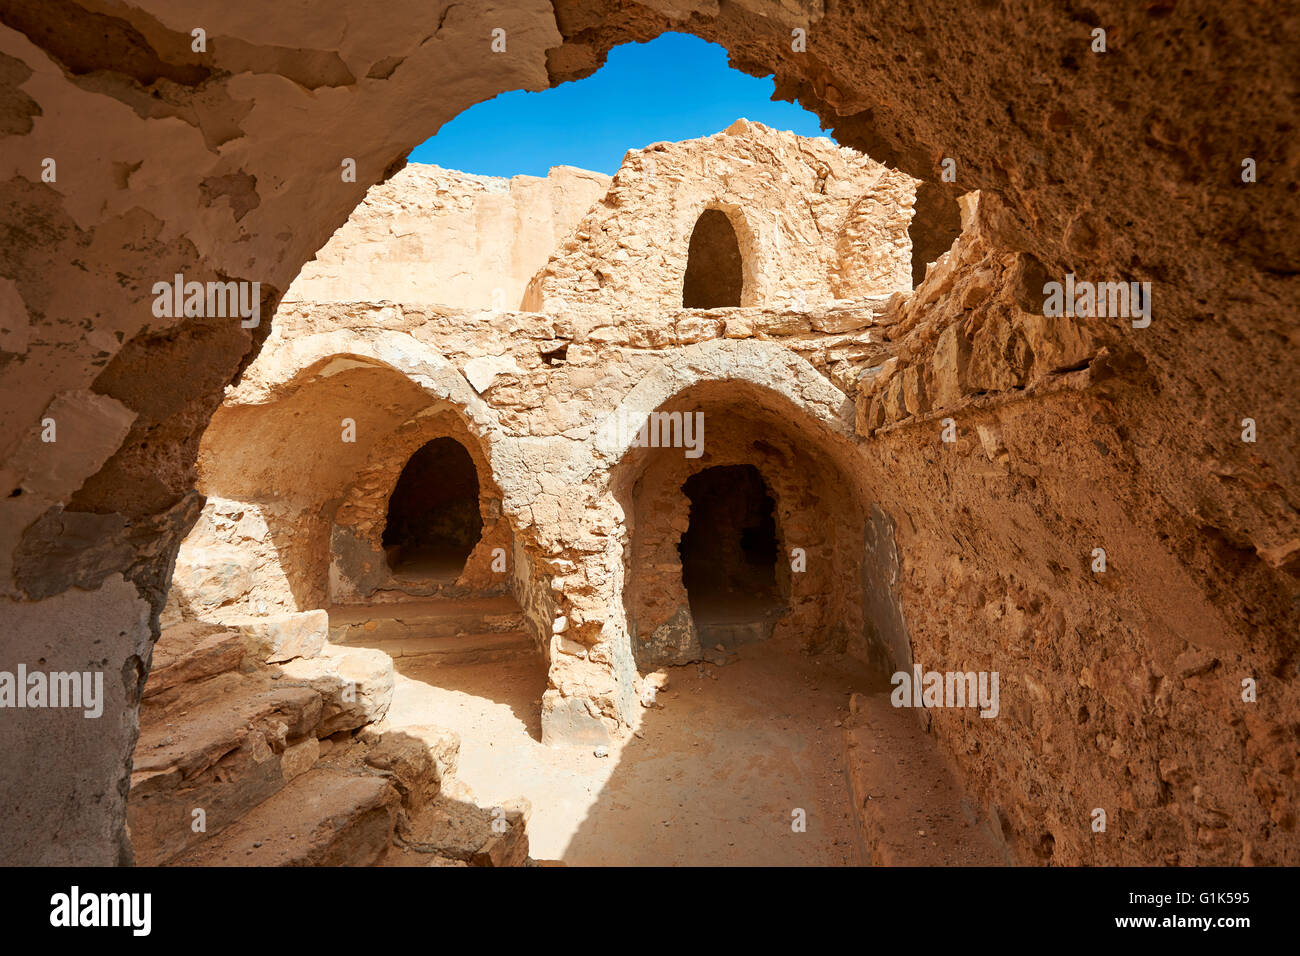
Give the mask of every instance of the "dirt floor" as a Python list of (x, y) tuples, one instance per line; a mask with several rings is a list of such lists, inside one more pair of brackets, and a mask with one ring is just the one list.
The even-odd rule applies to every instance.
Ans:
[[(539, 708), (546, 672), (541, 660), (449, 666), (417, 658), (401, 659), (389, 724), (436, 724), (456, 730), (462, 737), (458, 774), (483, 806), (522, 795), (531, 801), (531, 856), (576, 865), (857, 865), (865, 862), (853, 822), (844, 767), (844, 730), (850, 692), (871, 689), (866, 671), (853, 660), (808, 657), (769, 643), (745, 646), (724, 666), (709, 664), (670, 668), (670, 686), (659, 694), (656, 707), (644, 711), (638, 734), (609, 748), (608, 756), (597, 757), (592, 748), (546, 748), (540, 743)], [(795, 832), (796, 810), (804, 810), (805, 832)]]

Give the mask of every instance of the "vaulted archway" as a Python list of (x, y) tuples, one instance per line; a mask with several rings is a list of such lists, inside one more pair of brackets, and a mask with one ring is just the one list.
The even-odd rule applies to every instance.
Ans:
[[(201, 445), (199, 481), (208, 501), (178, 554), (169, 601), (172, 617), (219, 621), (257, 614), (293, 613), (366, 598), (377, 590), (419, 582), (423, 588), (464, 578), (482, 586), (492, 578), (487, 571), (489, 548), (508, 546), (508, 530), (499, 517), (501, 493), (492, 480), (480, 436), (493, 426), (480, 407), (466, 408), (454, 400), (472, 395), (461, 377), (437, 353), (427, 352), (417, 364), (409, 344), (402, 356), (409, 368), (402, 372), (384, 360), (390, 339), (344, 341), (329, 335), (301, 339), (293, 363), (251, 368), (243, 388), (214, 417)], [(389, 541), (384, 540), (395, 494), (398, 506)], [(346, 346), (347, 353), (320, 356), (320, 349)], [(431, 515), (429, 505), (447, 506), (451, 514)], [(247, 569), (232, 579), (227, 569), (238, 565)], [(480, 543), (474, 564), (466, 561)]]
[[(646, 415), (649, 422), (691, 418), (702, 441), (691, 447), (632, 445), (613, 471), (613, 488), (627, 524), (623, 602), (631, 651), (641, 669), (695, 660), (721, 647), (774, 638), (798, 648), (848, 650), (874, 667), (896, 653), (890, 637), (894, 622), (869, 620), (879, 608), (864, 597), (869, 591), (891, 589), (865, 561), (868, 499), (847, 468), (852, 447), (837, 431), (838, 421), (796, 387), (801, 367), (760, 369), (762, 351), (733, 344), (710, 363), (720, 370), (730, 363), (736, 378), (683, 380)], [(648, 396), (656, 393), (657, 375), (641, 384)], [(676, 361), (690, 363), (689, 351)]]

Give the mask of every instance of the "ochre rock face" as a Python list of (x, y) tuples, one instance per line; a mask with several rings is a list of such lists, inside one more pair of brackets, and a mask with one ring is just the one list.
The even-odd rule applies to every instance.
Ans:
[[(0, 843), (9, 862), (112, 863), (130, 860), (124, 805), (140, 695), (177, 547), (202, 510), (194, 488), (200, 439), (225, 390), (255, 358), (281, 295), (372, 186), (394, 174), (411, 148), (465, 108), (509, 89), (538, 89), (591, 74), (612, 46), (676, 28), (725, 45), (739, 69), (777, 75), (777, 94), (816, 109), (839, 142), (921, 182), (909, 236), (922, 262), (947, 249), (956, 195), (981, 192), (958, 245), (917, 288), (853, 327), (889, 329), (889, 354), (858, 358), (813, 344), (808, 358), (755, 328), (802, 326), (785, 314), (664, 317), (601, 334), (634, 350), (669, 344), (696, 351), (612, 374), (646, 411), (699, 384), (701, 402), (728, 402), (706, 385), (748, 369), (747, 407), (766, 421), (819, 422), (809, 449), (824, 457), (826, 488), (853, 487), (871, 561), (895, 591), (863, 601), (879, 631), (919, 663), (1003, 672), (1003, 713), (996, 721), (939, 712), (931, 728), (1018, 858), (1066, 863), (1297, 863), (1297, 574), (1300, 557), (1295, 418), (1297, 157), (1291, 127), (1299, 25), (1295, 13), (1242, 2), (1138, 5), (1101, 0), (1075, 15), (1043, 0), (1008, 8), (947, 1), (926, 4), (505, 2), (489, 8), (415, 0), (298, 6), (74, 2), (0, 7), (0, 197), (7, 229), (0, 247), (0, 467), (5, 477), (0, 563), (7, 659), (108, 674), (104, 717), (8, 711)], [(1070, 274), (1089, 282), (1151, 282), (1152, 319), (1041, 323), (1042, 285)], [(525, 397), (537, 382), (504, 375), (499, 413), (444, 358), (412, 386), (398, 385), (376, 420), (432, 391), (471, 419), (555, 416)], [(154, 283), (257, 281), (259, 323), (156, 315)], [(584, 464), (565, 457), (557, 437), (532, 523), (559, 528), (565, 491)], [(592, 561), (563, 599), (584, 610), (622, 558), (582, 537), (573, 546)], [(564, 680), (615, 710), (621, 694), (589, 652)], [(578, 347), (600, 327), (579, 309), (568, 329), (536, 330), (549, 349), (565, 337), (577, 365), (598, 360)], [(1105, 840), (1086, 826), (1093, 807), (1115, 808)], [(403, 348), (385, 339), (373, 347), (381, 362), (398, 361)], [(811, 310), (808, 335), (841, 312)], [(1093, 29), (1107, 30), (1107, 52), (1091, 52)], [(1096, 547), (1109, 556), (1104, 575), (1089, 570)], [(492, 30), (505, 30), (507, 52), (491, 53)], [(1258, 682), (1257, 702), (1242, 702), (1243, 679)], [(35, 447), (48, 418), (59, 437)]]

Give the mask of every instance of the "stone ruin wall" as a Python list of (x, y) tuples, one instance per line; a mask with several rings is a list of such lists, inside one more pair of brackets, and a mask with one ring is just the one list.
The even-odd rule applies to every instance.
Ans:
[(388, 180), (369, 189), (363, 201), (289, 286), (285, 299), (319, 302), (370, 301), (434, 302), (464, 308), (519, 309), (526, 285), (546, 263), (557, 245), (608, 190), (610, 177), (600, 173), (563, 166), (553, 167), (545, 177), (517, 175), (508, 179), (468, 174), (425, 164), (409, 164)]
[[(248, 423), (244, 406), (229, 403), (217, 412), (201, 452), (199, 486), (209, 500), (180, 553), (167, 618), (223, 621), (339, 603), (380, 602), (435, 592), (389, 572), (379, 545), (386, 500), (410, 451), (426, 440), (451, 434), (470, 450), (485, 490), (481, 498), (485, 533), (451, 591), (489, 593), (505, 588), (502, 576), (488, 571), (494, 549), (511, 545), (481, 440), (433, 405), (369, 448), (378, 421), (398, 422), (413, 406), (409, 387), (342, 355), (313, 370), (312, 383), (358, 369), (351, 387), (339, 379), (291, 399), (272, 423)], [(721, 183), (740, 216), (772, 224), (770, 240), (746, 250), (755, 274), (789, 276), (794, 269), (816, 284), (805, 292), (826, 299), (830, 274), (874, 265), (878, 282), (868, 289), (896, 286), (909, 273), (907, 229), (913, 183), (850, 150), (741, 121), (715, 137), (652, 148), (668, 155), (655, 182), (629, 190), (616, 185), (595, 215), (605, 231), (617, 227), (677, 263), (672, 311), (680, 314), (681, 276), (692, 220), (678, 238), (663, 235), (664, 208), (685, 208), (693, 217), (714, 184)], [(340, 262), (344, 293), (380, 286), (385, 272), (368, 275), (369, 263), (411, 251), (402, 235), (419, 234), (453, 237), (470, 232), (482, 217), (483, 178), (417, 166), (374, 189), (293, 288), (335, 293), (339, 286), (318, 280), (319, 263)], [(854, 376), (857, 362), (884, 355), (880, 333), (865, 327), (885, 299), (879, 295), (854, 308), (818, 312), (811, 318), (777, 311), (712, 310), (711, 332), (735, 339), (758, 336), (806, 333), (832, 375)], [(425, 344), (452, 361), (478, 390), (537, 358), (516, 356), (512, 335), (536, 333), (537, 319), (486, 314), (443, 320), (462, 327), (460, 336), (421, 330)], [(589, 375), (574, 372), (583, 408), (555, 383), (504, 400), (489, 398), (516, 438), (551, 435), (612, 411), (615, 402), (590, 388)], [(798, 577), (792, 610), (777, 631), (821, 633), (823, 618), (842, 646), (844, 633), (862, 633), (856, 601), (816, 599), (827, 563), (816, 561), (812, 572)], [(306, 408), (344, 420), (360, 394), (376, 402), (353, 420), (365, 434), (357, 450), (346, 446), (327, 465), (316, 450), (305, 474), (292, 455)], [(640, 565), (638, 590), (689, 627), (679, 566), (666, 537), (657, 538), (667, 557)], [(600, 309), (587, 351), (604, 346), (614, 327), (639, 326), (648, 346), (672, 347), (652, 313), (635, 323), (580, 298), (576, 306)], [(455, 272), (439, 283), (440, 261), (424, 265), (384, 298), (393, 299), (414, 287), (429, 296), (456, 295)], [(552, 190), (556, 208), (575, 208), (586, 201), (591, 180), (570, 169), (564, 180), (575, 196)], [(574, 340), (564, 327), (538, 346), (546, 364), (574, 365), (578, 355), (559, 360)], [(512, 560), (509, 584), (526, 607), (547, 605), (530, 572), (517, 574)], [(304, 333), (295, 316), (314, 307), (291, 293), (276, 319), (283, 335)], [(629, 289), (646, 263), (623, 256), (599, 267)], [(817, 213), (806, 222), (771, 210), (790, 189)], [(666, 618), (638, 605), (631, 615), (649, 647)], [(684, 521), (683, 472), (667, 491), (665, 515)], [(645, 664), (675, 659), (698, 645), (691, 630), (661, 658), (637, 648)], [(483, 243), (477, 250), (483, 283), (493, 283), (498, 251)], [(540, 644), (547, 644), (551, 621), (536, 613), (534, 623)], [(854, 253), (851, 263), (839, 255), (852, 224)], [(841, 238), (824, 243), (802, 232), (823, 231)], [(810, 529), (820, 523), (804, 514), (794, 530)], [(631, 153), (619, 174), (625, 181), (636, 164)], [(657, 301), (652, 298), (621, 304), (643, 310)], [(797, 259), (780, 255), (790, 242), (802, 252)], [(550, 269), (567, 256), (571, 243), (552, 256)], [(767, 465), (774, 473), (785, 456), (776, 451)], [(804, 550), (824, 544), (800, 533)], [(323, 553), (328, 553), (328, 584), (320, 574)], [(642, 521), (641, 527), (664, 525), (656, 514)], [(782, 527), (797, 520), (787, 503)], [(263, 438), (242, 438), (251, 427)]]
[(741, 306), (800, 306), (908, 290), (911, 286), (911, 223), (916, 184), (910, 177), (826, 139), (801, 137), (741, 119), (724, 131), (709, 137), (675, 143), (658, 143), (628, 153), (603, 199), (582, 219), (527, 288), (523, 308), (537, 312), (584, 306), (613, 309), (654, 305), (666, 309), (680, 308), (691, 233), (704, 210), (715, 209), (726, 213), (739, 242), (744, 278)]
[[(459, 389), (485, 426), (492, 468), (519, 552), (529, 554), (564, 631), (550, 636), (550, 721), (581, 734), (593, 705), (609, 731), (627, 715), (639, 667), (688, 658), (700, 651), (670, 625), (686, 603), (674, 546), (686, 513), (681, 481), (705, 463), (757, 462), (777, 502), (782, 547), (808, 544), (813, 575), (795, 577), (782, 627), (808, 644), (851, 649), (869, 658), (887, 644), (897, 665), (900, 620), (909, 659), (928, 669), (948, 661), (1003, 673), (1004, 712), (998, 721), (941, 709), (923, 715), (1017, 860), (1096, 861), (1099, 848), (1073, 820), (1079, 798), (1120, 809), (1111, 819), (1137, 862), (1145, 840), (1198, 848), (1168, 853), (1167, 862), (1227, 860), (1223, 821), (1235, 813), (1260, 836), (1289, 821), (1288, 763), (1276, 748), (1291, 702), (1270, 702), (1239, 723), (1223, 684), (1274, 665), (1265, 631), (1257, 648), (1231, 649), (1232, 603), (1203, 597), (1205, 583), (1167, 551), (1168, 518), (1115, 495), (1130, 461), (1116, 461), (1117, 450), (1140, 439), (1114, 417), (1151, 387), (1124, 321), (1041, 318), (1041, 263), (1015, 247), (998, 202), (972, 195), (964, 203), (964, 233), (914, 293), (797, 311), (752, 308), (624, 314), (617, 323), (586, 308), (552, 315), (476, 313), (390, 303), (288, 307), (242, 389), (255, 402), (312, 355), (367, 355), (404, 370), (449, 367), (464, 377)], [(619, 406), (633, 411), (706, 409), (709, 458), (702, 462), (619, 447), (609, 428)], [(1096, 542), (1107, 542), (1108, 577), (1087, 572)], [(1224, 710), (1206, 729), (1205, 706), (1218, 693)], [(1246, 862), (1282, 859), (1252, 842)], [(978, 556), (962, 549), (971, 533), (988, 542)], [(946, 418), (956, 423), (956, 442), (940, 440)], [(1142, 444), (1144, 456), (1168, 456), (1162, 443)], [(1195, 606), (1193, 619), (1179, 621), (1173, 608)], [(1033, 740), (1030, 757), (1017, 759), (1023, 739)], [(274, 358), (300, 355), (277, 372)], [(1090, 409), (1082, 424), (1071, 410)]]
[[(355, 528), (373, 541), (381, 511), (407, 455), (391, 451), (395, 440), (410, 452), (421, 442), (412, 437), (432, 411), (462, 402), (470, 430), (437, 429), (466, 440), (481, 475), (501, 487), (500, 526), (487, 520), (495, 498), (485, 487), (485, 535), (457, 585), (474, 591), (510, 586), (526, 608), (540, 605), (535, 589), (485, 573), (485, 550), (499, 543), (487, 531), (513, 536), (530, 563), (522, 570), (514, 557), (508, 573), (533, 581), (532, 563), (544, 569), (545, 641), (557, 616), (568, 618), (562, 645), (595, 644), (598, 669), (608, 674), (612, 642), (625, 642), (622, 620), (605, 623), (621, 599), (623, 507), (610, 494), (611, 471), (622, 457), (614, 425), (621, 407), (632, 423), (694, 383), (739, 377), (782, 391), (789, 410), (816, 408), (816, 420), (848, 432), (853, 407), (828, 378), (831, 369), (847, 370), (849, 359), (888, 354), (876, 317), (880, 299), (798, 315), (771, 310), (678, 311), (665, 319), (658, 311), (614, 324), (585, 310), (561, 315), (474, 312), (386, 303), (287, 304), (278, 317), (277, 332), (208, 428), (200, 458), (200, 487), (210, 496), (203, 516), (180, 550), (171, 598), (173, 612), (218, 620), (305, 610), (334, 600), (388, 600), (400, 595), (325, 588), (326, 564), (342, 527)], [(601, 678), (602, 712), (612, 730), (626, 714), (625, 705), (635, 678), (629, 656), (616, 688)], [(799, 582), (787, 628), (799, 632), (826, 599), (813, 596), (824, 577), (817, 571)], [(700, 467), (745, 453), (743, 446), (727, 451), (730, 410), (713, 405), (706, 413), (716, 429)], [(800, 493), (792, 460), (783, 523), (795, 531), (821, 524), (807, 499), (798, 517), (790, 503)], [(679, 576), (638, 565), (638, 574), (672, 587), (680, 608), (686, 602)], [(373, 549), (358, 555), (350, 544), (345, 559), (384, 577), (382, 554)], [(357, 442), (340, 443), (338, 425), (345, 416), (355, 418)], [(285, 533), (249, 540), (244, 529), (250, 522), (258, 528), (279, 526)], [(358, 522), (350, 512), (356, 500), (364, 501), (372, 520)], [(675, 518), (685, 505), (677, 472), (663, 481), (676, 481)], [(799, 445), (798, 435), (770, 436), (773, 447)], [(801, 540), (821, 570), (816, 535)], [(242, 525), (213, 520), (234, 511), (245, 515)], [(559, 344), (567, 350), (563, 362), (546, 358)], [(421, 405), (411, 382), (429, 383)], [(552, 668), (552, 679), (564, 689), (563, 668)], [(251, 543), (256, 560), (238, 559)], [(636, 467), (622, 463), (619, 474), (633, 474)]]
[[(66, 5), (58, 30), (45, 30), (40, 6), (10, 6), (1, 26), (0, 201), (17, 229), (3, 246), (0, 340), (5, 380), (1, 461), (10, 492), (0, 526), (1, 614), (13, 659), (112, 673), (102, 721), (23, 713), (9, 725), (0, 838), (14, 862), (129, 863), (124, 807), (139, 704), (176, 549), (200, 511), (193, 470), (204, 425), (261, 346), (275, 305), (304, 263), (413, 146), (465, 108), (508, 89), (540, 89), (590, 74), (613, 46), (679, 28), (724, 44), (738, 68), (776, 76), (776, 95), (815, 109), (840, 141), (926, 182), (922, 193), (948, 201), (978, 188), (989, 203), (983, 239), (877, 318), (899, 360), (858, 386), (847, 358), (826, 356), (826, 370), (857, 407), (855, 481), (871, 505), (866, 564), (899, 583), (897, 602), (874, 593), (868, 616), (924, 666), (995, 667), (1008, 676), (998, 721), (935, 712), (929, 725), (1020, 859), (1072, 863), (1297, 863), (1297, 490), (1295, 398), (1297, 164), (1289, 128), (1297, 31), (1295, 13), (1243, 3), (1142, 6), (1099, 0), (1082, 13), (1040, 0), (1013, 9), (943, 0), (928, 5), (704, 3), (597, 6), (559, 0), (480, 10), (368, 3), (312, 12), (198, 5), (213, 42), (205, 59), (189, 51), (194, 12), (164, 4)], [(1031, 359), (1025, 292), (1040, 266), (1046, 275), (1154, 281), (1157, 319), (1144, 332), (1096, 321), (1082, 330), (1046, 329)], [(175, 272), (261, 282), (262, 326), (152, 315), (150, 284)], [(603, 333), (632, 355), (703, 329), (762, 335), (785, 315), (730, 313), (730, 319), (659, 315), (655, 327)], [(483, 40), (497, 24), (510, 31), (511, 56), (486, 58)], [(1105, 840), (1088, 832), (1086, 810), (1118, 806)], [(1087, 33), (1106, 23), (1114, 52), (1090, 57)], [(622, 563), (600, 550), (585, 556), (618, 584)], [(36, 445), (44, 416), (76, 440)], [(1099, 541), (1112, 558), (1105, 577), (1084, 570)], [(524, 363), (518, 394), (555, 371)], [(36, 158), (59, 157), (58, 183), (41, 182)], [(1259, 679), (1259, 703), (1240, 702), (1242, 677)], [(808, 29), (808, 54), (789, 51), (791, 28)], [(1240, 441), (1243, 416), (1261, 423), (1258, 443)], [(958, 442), (936, 439), (943, 416), (957, 420)], [(1240, 182), (1244, 155), (1259, 161), (1259, 182)], [(1080, 356), (1070, 365), (1034, 361), (1056, 349)], [(357, 183), (340, 181), (339, 160), (357, 158)], [(957, 183), (937, 179), (942, 158), (956, 158)], [(547, 554), (562, 576), (579, 552)], [(502, 415), (521, 422), (535, 413), (522, 404)], [(1221, 50), (1247, 51), (1249, 71)], [(581, 579), (564, 600), (586, 601)]]
[[(946, 748), (1017, 860), (1138, 863), (1156, 845), (1160, 863), (1256, 864), (1290, 859), (1296, 794), (1293, 750), (1280, 744), (1300, 700), (1295, 682), (1283, 677), (1269, 702), (1242, 706), (1242, 676), (1285, 673), (1287, 596), (1270, 573), (1288, 560), (1269, 544), (1293, 520), (1279, 510), (1263, 519), (1255, 542), (1218, 543), (1212, 556), (1194, 559), (1190, 539), (1210, 531), (1209, 499), (1189, 499), (1208, 488), (1203, 466), (1184, 454), (1148, 406), (1157, 387), (1128, 319), (1043, 319), (1042, 290), (1046, 272), (996, 199), (970, 197), (963, 203), (964, 232), (912, 295), (895, 302), (894, 357), (864, 375), (856, 395), (857, 427), (882, 465), (874, 490), (894, 518), (902, 561), (900, 594), (914, 661), (927, 668), (959, 658), (971, 669), (1002, 670), (1004, 711), (996, 721), (949, 709), (926, 712), (926, 724)], [(1107, 825), (1124, 843), (1110, 850), (1078, 820), (1081, 805), (1119, 808)], [(1143, 474), (1160, 492), (1151, 500), (1123, 476)], [(1243, 488), (1227, 485), (1236, 508), (1260, 507)], [(956, 443), (935, 441), (948, 420), (956, 424)], [(1093, 573), (1094, 547), (1106, 550), (1106, 573)], [(1210, 466), (1223, 477), (1241, 472), (1221, 461)]]

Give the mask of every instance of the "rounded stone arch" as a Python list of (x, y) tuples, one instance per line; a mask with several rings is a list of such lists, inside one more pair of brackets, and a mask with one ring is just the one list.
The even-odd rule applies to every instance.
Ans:
[(693, 215), (683, 223), (684, 244), (681, 255), (682, 267), (683, 307), (690, 307), (685, 299), (692, 276), (692, 255), (697, 232), (711, 214), (723, 216), (734, 240), (739, 263), (740, 288), (736, 302), (730, 304), (739, 307), (751, 307), (763, 304), (767, 297), (762, 264), (766, 261), (760, 241), (759, 231), (755, 229), (748, 214), (740, 203), (723, 198), (707, 202), (693, 210)]
[[(438, 401), (396, 427), (374, 445), (364, 465), (357, 472), (335, 513), (330, 536), (329, 598), (333, 604), (352, 603), (372, 599), (378, 590), (421, 595), (449, 592), (504, 593), (509, 578), (493, 568), (494, 560), (501, 568), (512, 549), (513, 535), (503, 512), (503, 495), (492, 466), (491, 445), (459, 406), (449, 401)], [(448, 438), (465, 450), (474, 468), (481, 528), (460, 572), (449, 583), (427, 575), (403, 573), (389, 563), (383, 542), (391, 499), (412, 457), (429, 443)]]
[[(792, 640), (808, 646), (821, 642), (843, 647), (855, 644), (870, 657), (860, 582), (868, 504), (850, 466), (854, 450), (851, 407), (841, 392), (802, 358), (767, 342), (718, 340), (686, 348), (669, 358), (626, 397), (598, 434), (598, 445), (612, 460), (609, 491), (622, 513), (623, 587), (610, 604), (621, 607), (629, 660), (642, 670), (701, 658), (741, 634)], [(717, 466), (755, 468), (772, 505), (776, 549), (774, 602), (736, 627), (698, 620), (684, 581), (683, 539), (694, 518), (685, 483)], [(697, 416), (694, 434), (704, 437), (698, 448), (653, 447), (654, 436), (666, 433), (689, 416)]]
[[(181, 544), (172, 578), (171, 602), (183, 615), (207, 618), (308, 610), (330, 602), (335, 510), (391, 433), (429, 410), (455, 409), (482, 462), (498, 428), (496, 417), (445, 358), (415, 340), (389, 332), (350, 333), (342, 330), (309, 335), (268, 348), (213, 415), (199, 447), (197, 486), (207, 499), (195, 525)], [(224, 569), (244, 565), (259, 569), (231, 583)]]
[(366, 330), (333, 330), (285, 339), (277, 339), (270, 343), (244, 373), (238, 386), (229, 391), (225, 404), (246, 405), (262, 404), (301, 384), (309, 373), (328, 374), (332, 368), (342, 372), (348, 362), (386, 367), (404, 376), (436, 400), (445, 400), (463, 408), (466, 416), (485, 432), (497, 429), (498, 423), (494, 410), (480, 398), (457, 368), (440, 353), (409, 335), (397, 332)]
[(597, 429), (595, 444), (597, 453), (615, 462), (623, 460), (652, 411), (659, 409), (673, 396), (699, 383), (727, 381), (754, 385), (757, 394), (783, 398), (823, 439), (847, 448), (853, 441), (856, 411), (852, 400), (801, 356), (774, 342), (758, 340), (716, 339), (679, 348), (667, 356), (626, 395)]
[[(274, 341), (274, 354), (269, 345), (226, 400), (233, 407), (252, 407), (282, 398), (314, 377), (342, 375), (355, 368), (381, 369), (398, 376), (421, 396), (420, 402), (399, 419), (389, 420), (390, 429), (402, 429), (420, 421), (423, 415), (455, 414), (468, 437), (459, 440), (473, 459), (479, 484), (482, 533), (454, 587), (492, 593), (502, 581), (499, 573), (486, 574), (498, 546), (507, 548), (508, 585), (533, 597), (544, 592), (528, 548), (536, 545), (537, 530), (525, 514), (532, 497), (530, 474), (521, 462), (514, 443), (506, 439), (496, 409), (480, 398), (458, 369), (439, 352), (401, 332), (334, 330)], [(354, 600), (390, 584), (418, 591), (420, 584), (394, 580), (383, 568), (382, 534), (384, 514), (357, 517), (366, 525), (358, 543), (346, 539), (336, 547), (338, 528), (329, 520), (319, 547), (326, 565), (321, 570), (322, 593), (309, 598), (317, 602), (332, 594), (340, 601)], [(341, 503), (352, 488), (351, 476), (365, 472), (373, 481), (383, 470), (367, 448), (365, 457), (349, 464), (349, 481), (340, 484), (336, 495)], [(340, 575), (335, 558), (341, 548), (354, 556), (353, 571)], [(401, 471), (400, 464), (391, 478), (390, 493)], [(433, 427), (426, 432), (429, 439), (438, 438)], [(537, 613), (549, 623), (551, 615)]]

